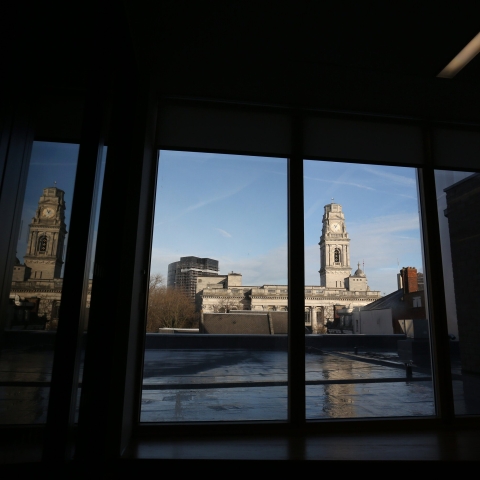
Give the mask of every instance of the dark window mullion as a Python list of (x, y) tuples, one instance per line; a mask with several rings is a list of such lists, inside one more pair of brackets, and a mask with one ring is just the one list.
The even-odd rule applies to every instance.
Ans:
[(74, 423), (79, 375), (82, 336), (85, 328), (84, 323), (91, 252), (93, 245), (94, 215), (99, 186), (100, 171), (104, 140), (103, 135), (103, 123), (106, 112), (106, 96), (103, 88), (98, 91), (92, 92), (87, 100), (82, 136), (80, 145), (71, 213), (71, 221), (67, 248), (61, 300), (52, 371), (52, 380), (47, 417), (46, 439), (43, 454), (45, 460), (62, 460), (71, 456), (72, 450), (69, 440), (69, 429)]
[(288, 378), (288, 417), (292, 427), (302, 426), (305, 422), (305, 342), (304, 307), (305, 303), (304, 288), (304, 264), (305, 260), (304, 249), (304, 204), (303, 181), (303, 156), (302, 139), (303, 131), (302, 126), (303, 122), (300, 116), (295, 115), (292, 120), (292, 153), (288, 161), (288, 283), (289, 295), (288, 299), (289, 327)]
[(449, 343), (444, 284), (440, 238), (432, 151), (431, 146), (431, 137), (429, 129), (425, 129), (424, 135), (425, 153), (425, 166), (417, 170), (418, 185), (420, 204), (421, 224), (424, 254), (425, 286), (430, 328), (431, 348), (433, 376), (437, 416), (444, 422), (449, 423), (454, 419), (454, 404), (449, 349)]

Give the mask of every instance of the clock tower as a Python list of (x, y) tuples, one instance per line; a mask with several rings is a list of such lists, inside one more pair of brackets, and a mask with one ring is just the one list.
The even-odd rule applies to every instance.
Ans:
[(27, 251), (24, 257), (24, 262), (31, 270), (30, 278), (33, 280), (38, 279), (47, 279), (60, 278), (65, 237), (67, 233), (65, 222), (65, 210), (64, 191), (54, 187), (50, 187), (43, 190), (43, 194), (39, 200), (36, 212), (29, 227), (29, 234), (27, 246)]
[(350, 257), (350, 240), (346, 231), (345, 220), (341, 205), (334, 203), (324, 206), (324, 213), (322, 221), (323, 225), (322, 232), (319, 243), (320, 247), (320, 285), (327, 288), (346, 288), (345, 281), (351, 274)]

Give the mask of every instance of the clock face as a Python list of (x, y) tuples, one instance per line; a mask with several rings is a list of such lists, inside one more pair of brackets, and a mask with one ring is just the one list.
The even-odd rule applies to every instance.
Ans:
[(42, 216), (46, 218), (50, 218), (54, 216), (55, 212), (53, 208), (51, 207), (45, 207), (42, 212)]
[(337, 223), (333, 223), (331, 226), (331, 230), (334, 232), (339, 232), (340, 230), (340, 225)]

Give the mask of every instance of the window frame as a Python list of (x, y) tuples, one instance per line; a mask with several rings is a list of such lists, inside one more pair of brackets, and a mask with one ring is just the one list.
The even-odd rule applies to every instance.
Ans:
[[(288, 157), (288, 215), (289, 255), (289, 352), (289, 380), (288, 425), (292, 428), (325, 428), (311, 425), (317, 423), (336, 423), (332, 421), (305, 420), (305, 359), (304, 329), (293, 323), (291, 318), (305, 311), (304, 290), (303, 283), (299, 289), (293, 279), (304, 278), (303, 167), (303, 160), (325, 160), (349, 163), (375, 164), (416, 168), (420, 208), (421, 212), (422, 250), (424, 257), (425, 278), (428, 280), (436, 277), (442, 281), (431, 281), (430, 291), (436, 291), (434, 301), (427, 291), (431, 344), (434, 391), (437, 415), (434, 421), (450, 423), (453, 418), (453, 396), (450, 367), (448, 337), (446, 330), (445, 302), (444, 295), (436, 204), (431, 202), (436, 196), (426, 198), (434, 185), (432, 179), (434, 160), (431, 147), (432, 125), (425, 126), (424, 122), (414, 119), (403, 119), (386, 116), (349, 114), (350, 113), (288, 110), (282, 112), (289, 116), (292, 128), (290, 153)], [(303, 149), (306, 134), (305, 125), (308, 120), (315, 117), (356, 122), (363, 121), (371, 124), (417, 128), (421, 133), (423, 151), (417, 154), (417, 162), (396, 162), (352, 158), (339, 158), (305, 155)], [(191, 105), (197, 108), (238, 108), (242, 110), (249, 109), (246, 105), (234, 106), (193, 100), (163, 99), (170, 107), (177, 105)], [(260, 152), (231, 150), (197, 148), (186, 148), (184, 144), (180, 150), (236, 154), (265, 155), (265, 151)], [(170, 145), (157, 142), (157, 149), (177, 149)], [(398, 419), (367, 419), (368, 422), (394, 422)], [(149, 425), (153, 429), (158, 428), (159, 433), (167, 425)], [(258, 110), (259, 106), (251, 106), (252, 110)], [(354, 424), (356, 420), (347, 420)]]
[[(449, 356), (449, 352), (443, 283), (443, 275), (435, 196), (434, 170), (435, 166), (431, 143), (433, 124), (426, 125), (419, 120), (365, 115), (360, 116), (348, 113), (303, 111), (253, 105), (236, 105), (187, 99), (163, 98), (158, 107), (158, 117), (164, 105), (190, 105), (195, 108), (222, 108), (243, 111), (261, 112), (280, 111), (291, 119), (291, 148), (288, 157), (288, 239), (289, 291), (288, 394), (288, 420), (284, 422), (253, 422), (257, 431), (272, 432), (277, 430), (322, 432), (346, 430), (353, 431), (366, 422), (379, 428), (407, 428), (422, 425), (448, 424), (460, 418), (454, 416), (453, 396)], [(304, 278), (303, 167), (303, 160), (326, 160), (350, 163), (375, 164), (416, 168), (421, 216), (424, 263), (431, 332), (430, 336), (436, 414), (435, 418), (399, 418), (356, 420), (343, 421), (341, 427), (336, 420), (306, 420), (305, 383), (305, 345), (304, 326), (301, 322), (296, 324), (290, 320), (305, 310), (304, 285), (294, 282), (294, 278)], [(422, 163), (369, 161), (362, 159), (305, 156), (303, 151), (305, 119), (312, 116), (370, 122), (390, 125), (413, 126), (421, 129), (423, 146)], [(241, 433), (251, 432), (252, 422), (192, 424), (151, 424), (138, 422), (134, 430), (134, 437), (193, 434), (204, 435), (208, 433)], [(218, 149), (213, 144), (211, 148), (179, 147), (162, 143), (155, 139), (154, 150), (159, 151), (164, 149), (260, 156), (282, 156), (279, 152), (251, 151), (232, 149)], [(151, 238), (143, 240), (151, 245)], [(139, 193), (145, 197), (146, 189)], [(147, 203), (153, 200), (143, 198)]]
[[(130, 193), (136, 198), (135, 209), (142, 212), (142, 218), (127, 217), (127, 226), (134, 230), (136, 241), (126, 254), (132, 261), (132, 268), (127, 275), (138, 272), (137, 281), (130, 276), (130, 285), (136, 284), (131, 293), (137, 300), (129, 303), (131, 310), (138, 307), (137, 313), (126, 316), (111, 347), (122, 361), (109, 367), (114, 379), (107, 385), (102, 385), (100, 374), (91, 368), (84, 372), (84, 381), (100, 388), (107, 395), (100, 405), (86, 402), (81, 404), (81, 421), (76, 429), (80, 456), (90, 457), (98, 443), (93, 442), (95, 421), (107, 412), (109, 418), (101, 420), (104, 427), (99, 436), (103, 446), (97, 454), (122, 455), (138, 438), (189, 435), (252, 433), (252, 429), (259, 433), (292, 432), (338, 432), (353, 431), (366, 424), (373, 428), (393, 430), (477, 422), (479, 417), (463, 418), (454, 414), (442, 265), (434, 173), (437, 168), (480, 172), (480, 166), (474, 169), (470, 166), (437, 164), (434, 153), (433, 131), (438, 127), (469, 131), (480, 134), (480, 126), (428, 123), (415, 119), (404, 119), (343, 113), (228, 104), (229, 109), (282, 112), (291, 119), (291, 149), (288, 159), (288, 230), (289, 300), (288, 307), (290, 332), (288, 346), (289, 413), (287, 422), (240, 422), (236, 424), (139, 424), (140, 413), (145, 324), (145, 311), (146, 295), (145, 282), (149, 275), (150, 253), (158, 150), (173, 146), (159, 144), (155, 137), (156, 123), (163, 104), (184, 104), (205, 108), (205, 101), (165, 98), (157, 102), (151, 86), (142, 85), (138, 88), (143, 91), (141, 111), (128, 127), (132, 146), (125, 158), (138, 160), (134, 168), (138, 175), (136, 186)], [(424, 259), (426, 299), (430, 320), (433, 375), (437, 414), (435, 418), (349, 420), (340, 422), (335, 420), (305, 421), (305, 347), (304, 326), (301, 321), (294, 325), (291, 318), (305, 312), (304, 284), (293, 280), (304, 277), (303, 160), (324, 160), (415, 167), (417, 172)], [(423, 159), (421, 164), (383, 162), (361, 159), (306, 156), (303, 151), (305, 118), (318, 115), (323, 118), (343, 118), (363, 121), (416, 126), (422, 129)], [(46, 431), (62, 433), (64, 438), (71, 425), (66, 413), (77, 400), (72, 388), (76, 373), (72, 360), (62, 371), (62, 376), (52, 377), (51, 405), (62, 405), (62, 414), (47, 417)], [(84, 126), (95, 119), (94, 127), (85, 128), (81, 143), (84, 147), (84, 174), (88, 177), (96, 170), (99, 146), (104, 140), (101, 126), (106, 115), (105, 106), (95, 107), (85, 110)], [(106, 332), (104, 327), (100, 325), (88, 335), (92, 337), (89, 356), (92, 361), (99, 358)], [(21, 165), (11, 175), (18, 179), (24, 179), (29, 147), (33, 141), (33, 134), (22, 138)], [(58, 458), (65, 455), (65, 446), (57, 443), (45, 446), (46, 458)], [(17, 210), (25, 185), (17, 182), (15, 192), (10, 192)], [(76, 278), (71, 287), (71, 295), (78, 301), (83, 280)], [(91, 207), (79, 206), (84, 222), (90, 221)], [(221, 152), (265, 156), (265, 152), (225, 150)], [(62, 361), (66, 346), (56, 351), (54, 366)], [(68, 345), (78, 345), (78, 333), (71, 327), (68, 335), (74, 334)], [(59, 388), (60, 378), (67, 379), (70, 390), (66, 401), (66, 387)], [(11, 232), (17, 226), (9, 209)], [(97, 310), (101, 302), (102, 289), (97, 289)], [(122, 404), (109, 412), (120, 394)], [(190, 151), (216, 151), (212, 149), (191, 147)], [(79, 248), (87, 249), (89, 239), (85, 238)], [(113, 177), (105, 172), (105, 183), (112, 182)], [(110, 162), (117, 160), (118, 152), (110, 155)], [(90, 323), (96, 315), (91, 304)], [(94, 183), (91, 190), (84, 198), (93, 195)], [(101, 91), (96, 100), (106, 95)], [(279, 152), (272, 152), (270, 156), (279, 156)]]

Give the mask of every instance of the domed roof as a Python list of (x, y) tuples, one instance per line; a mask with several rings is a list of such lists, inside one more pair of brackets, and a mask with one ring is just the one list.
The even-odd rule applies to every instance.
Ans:
[(365, 277), (366, 277), (365, 273), (360, 268), (360, 263), (358, 263), (358, 269), (355, 271), (354, 276)]

